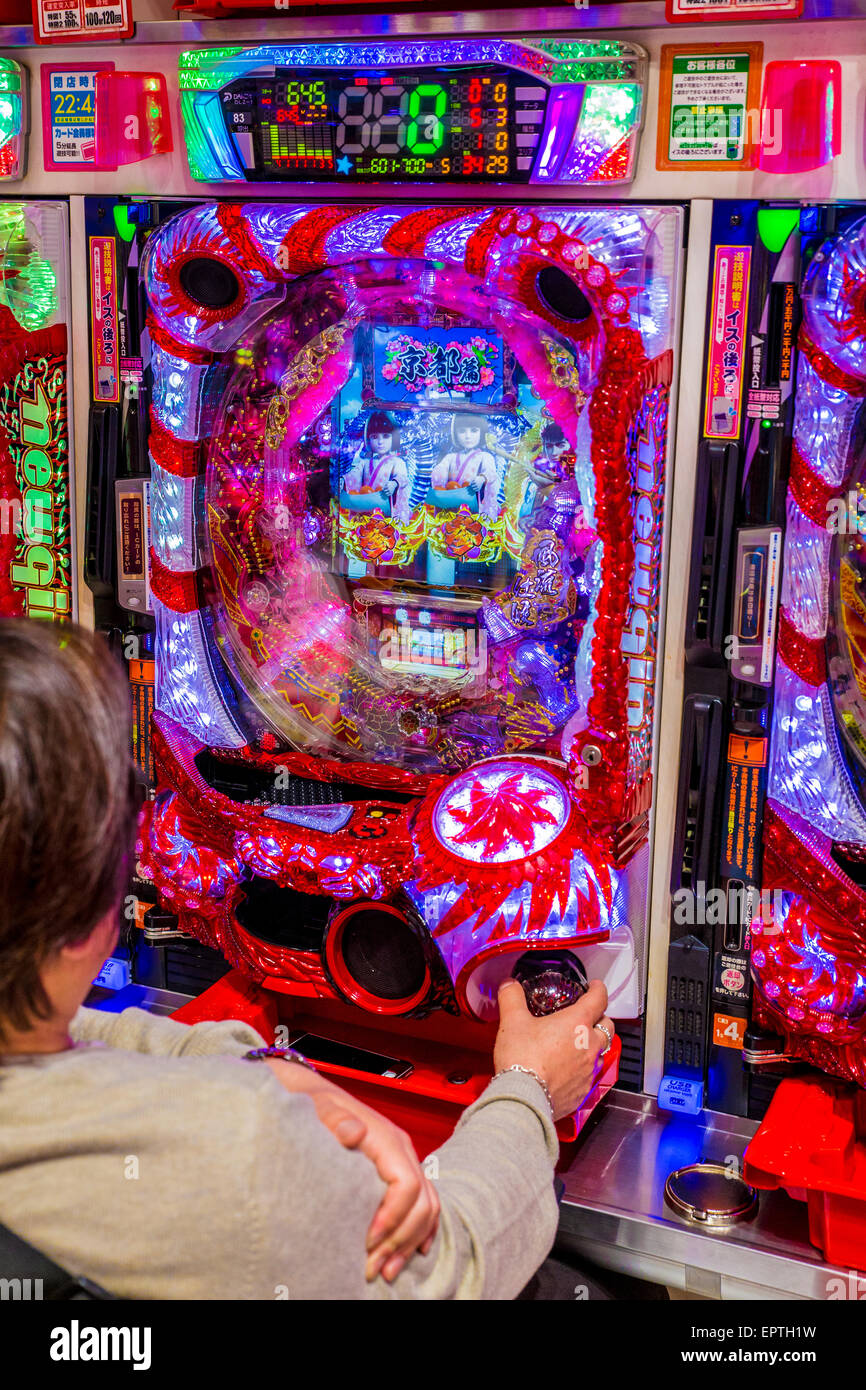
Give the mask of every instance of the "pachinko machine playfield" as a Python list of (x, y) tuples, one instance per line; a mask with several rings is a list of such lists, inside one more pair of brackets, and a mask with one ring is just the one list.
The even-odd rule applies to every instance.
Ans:
[(152, 750), (159, 790), (143, 832), (140, 870), (185, 930), (217, 948), (275, 1003), (341, 1002), (362, 1029), (437, 1013), (435, 1032), (444, 1067), (437, 1099), (472, 1095), (485, 1071), (448, 1057), (448, 1037), (484, 1052), (479, 1023), (495, 1019), (497, 985), (517, 971), (539, 1011), (577, 997), (588, 975), (605, 979), (614, 1017), (640, 1017), (652, 781), (654, 675), (663, 538), (664, 466), (678, 212), (643, 208), (415, 208), (205, 204), (171, 218), (147, 239), (142, 265), (150, 353), (150, 595), (155, 625), (156, 704)]
[[(298, 48), (291, 72), (283, 49), (206, 51), (181, 56), (181, 85), (191, 171), (196, 179), (318, 183), (356, 198), (361, 183), (466, 185), (460, 205), (372, 200), (200, 202), (85, 199), (91, 266), (93, 389), (86, 568), (100, 626), (132, 625), (139, 758), (156, 791), (143, 820), (138, 878), (147, 939), (196, 938), (235, 968), (181, 1012), (185, 1018), (243, 1015), (318, 1059), (433, 1145), (489, 1078), (499, 983), (516, 973), (538, 1013), (564, 1005), (600, 976), (626, 1039), (628, 1077), (640, 1086), (666, 464), (683, 215), (677, 207), (508, 201), (509, 184), (563, 186), (630, 178), (640, 122), (643, 60), (634, 45), (527, 45), (488, 41), (357, 49)], [(619, 1039), (584, 1113), (617, 1078)]]

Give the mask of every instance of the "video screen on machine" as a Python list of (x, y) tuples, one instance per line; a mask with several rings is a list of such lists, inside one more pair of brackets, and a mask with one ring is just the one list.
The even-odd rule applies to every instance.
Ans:
[[(273, 320), (260, 348), (272, 382), (261, 402), (253, 401), (243, 370), (230, 390), (211, 475), (210, 540), (224, 611), (222, 627), (262, 708), (299, 744), (319, 746), (324, 729), (337, 746), (433, 771), (517, 745), (543, 747), (587, 700), (591, 632), (584, 633), (598, 579), (598, 546), (584, 505), (592, 486), (586, 448), (578, 469), (575, 446), (546, 410), (501, 331), (446, 310), (413, 308), (328, 328), (292, 358), (292, 319)], [(266, 450), (242, 469), (235, 460), (249, 413), (267, 411)], [(230, 475), (242, 482), (242, 492), (224, 485)]]

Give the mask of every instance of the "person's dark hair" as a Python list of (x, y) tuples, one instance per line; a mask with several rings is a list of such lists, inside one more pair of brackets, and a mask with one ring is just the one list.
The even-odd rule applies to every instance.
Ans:
[(371, 434), (377, 433), (394, 435), (397, 431), (397, 427), (386, 412), (375, 411), (367, 419), (364, 429), (364, 446), (369, 448), (369, 439)]
[(127, 881), (135, 827), (135, 790), (130, 748), (130, 699), (123, 671), (101, 639), (72, 624), (0, 619), (0, 1040), (7, 1026), (22, 1031), (50, 1014), (50, 1002), (40, 980), (40, 968), (62, 945), (83, 940), (120, 899)]
[(561, 427), (556, 422), (550, 422), (543, 427), (541, 434), (542, 445), (556, 445), (567, 444), (567, 439)]

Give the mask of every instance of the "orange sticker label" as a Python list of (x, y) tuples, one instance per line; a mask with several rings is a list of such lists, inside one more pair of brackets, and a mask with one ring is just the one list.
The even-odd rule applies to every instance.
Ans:
[(745, 766), (762, 766), (766, 765), (768, 741), (765, 737), (755, 736), (747, 736), (732, 734), (729, 736), (728, 751), (728, 759), (730, 763)]
[(129, 659), (129, 678), (132, 683), (152, 684), (155, 679), (155, 661), (151, 659)]
[(733, 1048), (741, 1050), (744, 1043), (744, 1036), (747, 1022), (745, 1018), (737, 1018), (715, 1013), (713, 1020), (713, 1041), (715, 1045)]

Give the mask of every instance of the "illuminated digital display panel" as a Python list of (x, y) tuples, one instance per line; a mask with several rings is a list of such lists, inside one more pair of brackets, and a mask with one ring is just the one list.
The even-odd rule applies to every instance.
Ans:
[(239, 79), (221, 90), (221, 103), (226, 126), (238, 145), (246, 144), (249, 177), (266, 179), (302, 171), (319, 179), (451, 180), (465, 176), (481, 182), (527, 177), (544, 120), (547, 89), (530, 78), (490, 64), (474, 68), (446, 68), (330, 73), (314, 70), (277, 71), (273, 78)]

